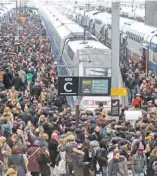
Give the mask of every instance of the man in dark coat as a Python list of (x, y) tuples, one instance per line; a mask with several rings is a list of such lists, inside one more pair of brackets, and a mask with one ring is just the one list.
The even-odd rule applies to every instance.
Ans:
[(108, 165), (108, 176), (128, 176), (127, 159), (126, 161), (125, 157), (120, 156), (120, 154), (118, 150), (115, 150), (113, 154), (113, 159), (111, 159)]
[(16, 73), (12, 81), (12, 85), (14, 86), (17, 91), (19, 91), (21, 86), (22, 86), (22, 79), (20, 78), (18, 73)]
[(3, 84), (5, 85), (6, 89), (9, 89), (11, 87), (12, 83), (12, 76), (9, 72), (9, 70), (7, 67), (3, 76)]
[(82, 132), (81, 128), (77, 128), (75, 131), (76, 135), (77, 139), (76, 137), (77, 142), (82, 143), (86, 142), (85, 141), (85, 135), (83, 131)]
[(21, 119), (21, 120), (25, 122), (26, 125), (28, 121), (31, 121), (31, 116), (32, 116), (29, 112), (23, 111), (25, 112), (21, 112), (19, 115)]
[(32, 96), (36, 96), (37, 98), (38, 99), (41, 93), (41, 88), (37, 82), (36, 82), (32, 88), (31, 92)]

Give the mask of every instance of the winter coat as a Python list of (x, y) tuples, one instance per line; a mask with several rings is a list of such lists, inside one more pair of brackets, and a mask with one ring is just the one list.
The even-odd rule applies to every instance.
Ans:
[(154, 176), (155, 173), (152, 167), (152, 166), (153, 165), (154, 161), (157, 161), (157, 157), (151, 156), (150, 157), (147, 167), (147, 175), (150, 176)]
[(36, 158), (39, 165), (39, 167), (40, 173), (44, 175), (45, 176), (50, 176), (51, 173), (49, 164), (50, 162), (50, 158), (47, 154), (39, 153)]
[(104, 134), (102, 133), (100, 133), (94, 132), (92, 135), (94, 139), (98, 141), (100, 143), (103, 138), (104, 138)]
[(31, 121), (31, 117), (32, 115), (28, 112), (21, 112), (20, 114), (21, 120), (25, 122), (26, 125), (28, 121)]
[(15, 76), (12, 81), (12, 85), (14, 86), (17, 91), (19, 90), (22, 84), (22, 80), (19, 76)]
[(110, 142), (111, 141), (113, 137), (115, 137), (114, 133), (112, 132), (110, 133), (106, 133), (106, 135), (104, 135), (104, 139), (106, 139)]
[(39, 86), (33, 86), (31, 92), (32, 96), (35, 96), (39, 97), (41, 93), (41, 87)]
[(12, 151), (11, 150), (11, 149), (7, 143), (4, 143), (3, 147), (0, 149), (2, 151), (4, 151), (3, 156), (3, 160), (4, 170), (7, 170), (8, 168), (8, 157), (11, 156)]
[(28, 167), (28, 171), (33, 172), (39, 172), (39, 165), (36, 160), (36, 156), (38, 155), (40, 148), (37, 146), (33, 146), (29, 148), (27, 153), (28, 155), (28, 162), (29, 160)]
[(77, 176), (84, 176), (84, 169), (85, 163), (83, 162), (84, 160), (84, 152), (81, 151), (76, 149), (73, 149), (73, 153), (71, 154), (72, 158), (72, 164), (74, 172), (74, 175)]
[(73, 148), (76, 148), (77, 147), (77, 143), (74, 141), (70, 142), (65, 144), (67, 145), (62, 146), (60, 149), (61, 153), (62, 152), (66, 151), (66, 155), (65, 158), (66, 162), (71, 163), (72, 162), (71, 153), (73, 152)]
[(55, 165), (55, 161), (58, 154), (57, 148), (58, 146), (58, 142), (56, 140), (52, 139), (50, 139), (48, 146), (49, 151), (51, 159), (52, 167), (56, 166)]
[(22, 70), (21, 69), (18, 73), (20, 78), (22, 79), (22, 83), (25, 83), (26, 81), (26, 73)]
[(3, 118), (7, 120), (7, 122), (11, 125), (9, 126), (13, 127), (14, 118), (12, 113), (10, 111), (8, 112), (4, 112), (3, 114)]
[(132, 161), (132, 171), (135, 175), (135, 172), (137, 174), (144, 173), (145, 169), (146, 171), (147, 165), (147, 159), (145, 155), (141, 155), (135, 154), (134, 156), (133, 154)]
[(76, 133), (76, 138), (80, 143), (84, 143), (85, 141), (85, 135), (81, 130)]
[(31, 84), (33, 79), (33, 74), (29, 73), (28, 72), (26, 76), (27, 78), (27, 83), (29, 81)]
[(116, 162), (114, 159), (110, 160), (109, 164), (108, 165), (108, 176), (128, 176), (128, 172), (127, 163), (126, 159), (124, 157), (120, 157), (118, 161)]
[(18, 166), (18, 176), (25, 176), (25, 175), (27, 172), (26, 166), (25, 165), (24, 158), (22, 154), (12, 154), (9, 158), (9, 166), (14, 165)]
[(8, 88), (11, 86), (11, 76), (9, 74), (5, 73), (4, 72), (3, 79), (3, 83), (7, 89)]
[(99, 164), (102, 168), (102, 166), (107, 166), (107, 162), (108, 158), (107, 159), (108, 152), (107, 148), (100, 148), (97, 152), (97, 159), (99, 163)]
[(51, 101), (55, 99), (54, 98), (58, 95), (58, 93), (57, 89), (53, 88), (55, 89), (50, 88), (49, 92), (50, 96), (50, 99)]

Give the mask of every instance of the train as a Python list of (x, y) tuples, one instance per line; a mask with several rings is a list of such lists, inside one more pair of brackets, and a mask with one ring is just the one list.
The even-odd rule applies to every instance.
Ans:
[[(132, 19), (136, 21), (143, 22), (145, 21), (145, 9), (136, 8), (126, 7), (121, 7), (120, 10), (120, 16), (128, 19)], [(86, 7), (78, 6), (80, 7), (72, 6), (69, 5), (65, 7), (61, 7), (64, 8), (64, 12), (66, 16), (67, 14), (69, 18), (74, 18), (74, 20), (76, 16), (84, 16), (84, 12), (86, 9)], [(112, 6), (111, 8), (105, 7), (99, 6), (101, 7), (92, 7), (91, 5), (89, 9), (88, 7), (88, 11), (98, 11), (98, 13), (105, 12), (111, 14), (112, 12), (111, 10)]]
[[(140, 22), (122, 17), (120, 17), (120, 27), (119, 32), (120, 34), (121, 50), (123, 54), (124, 52), (126, 57), (132, 59), (137, 62), (141, 61), (146, 64), (145, 65), (145, 71), (152, 70), (157, 76), (157, 28), (155, 27), (150, 26), (146, 25), (142, 22)], [(112, 35), (112, 15), (108, 13), (104, 12), (101, 12), (93, 10), (87, 10), (83, 9), (84, 13), (83, 12), (79, 12), (79, 13), (75, 10), (73, 10), (73, 14), (69, 15), (68, 13), (67, 16), (79, 24), (83, 26), (85, 20), (86, 28), (102, 42), (106, 45), (111, 48)]]
[(0, 9), (0, 23), (7, 22), (9, 17), (8, 16), (13, 14), (10, 13), (12, 13), (15, 7), (15, 4), (14, 3), (10, 3), (10, 4), (3, 5)]
[[(41, 18), (46, 30), (52, 46), (52, 51), (55, 56), (57, 64), (59, 76), (67, 75), (68, 76), (73, 76), (86, 77), (91, 76), (96, 77), (94, 76), (101, 77), (111, 77), (111, 50), (100, 42), (98, 41), (96, 37), (89, 32), (84, 30), (84, 28), (79, 25), (58, 12), (55, 9), (45, 5), (39, 7), (39, 14)], [(80, 104), (80, 110), (93, 110), (98, 107), (99, 102), (103, 102), (105, 108), (110, 109), (111, 107), (111, 97), (96, 97), (92, 96), (88, 97), (82, 97)], [(75, 108), (75, 103), (76, 97), (66, 96), (67, 100), (70, 107), (73, 109)]]

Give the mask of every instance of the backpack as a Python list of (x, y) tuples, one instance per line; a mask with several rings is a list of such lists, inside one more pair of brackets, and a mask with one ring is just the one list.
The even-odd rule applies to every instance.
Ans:
[(89, 155), (91, 158), (96, 157), (98, 152), (100, 149), (99, 142), (95, 140), (93, 141), (91, 141), (90, 144)]
[(108, 156), (107, 158), (108, 154), (108, 150), (104, 149), (105, 148), (100, 148), (97, 152), (97, 156), (96, 154), (98, 161), (103, 162), (107, 164)]

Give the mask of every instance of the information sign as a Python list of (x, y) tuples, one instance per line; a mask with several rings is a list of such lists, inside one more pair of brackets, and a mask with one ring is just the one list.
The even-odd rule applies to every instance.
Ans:
[(109, 77), (101, 77), (103, 78), (99, 77), (80, 77), (80, 82), (79, 95), (82, 96), (108, 96), (110, 95), (111, 83), (111, 78)]
[(120, 100), (118, 99), (112, 99), (111, 102), (111, 115), (114, 116), (119, 116), (120, 104)]

